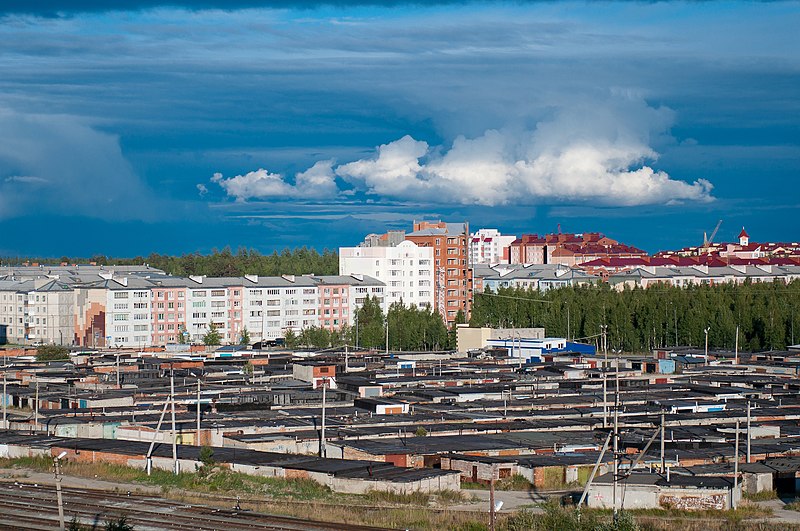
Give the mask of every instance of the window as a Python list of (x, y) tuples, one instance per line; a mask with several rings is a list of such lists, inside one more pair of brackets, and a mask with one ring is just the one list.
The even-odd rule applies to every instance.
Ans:
[(126, 303), (115, 303), (114, 306), (114, 310), (124, 310), (128, 309), (128, 304)]
[(114, 314), (114, 321), (127, 321), (129, 316), (129, 314), (125, 314), (121, 313), (119, 314)]
[(280, 294), (280, 290), (276, 289), (270, 289), (266, 290), (266, 292), (267, 295), (278, 295)]
[(193, 297), (205, 297), (206, 295), (206, 291), (193, 291), (192, 294)]
[(114, 292), (114, 299), (128, 299), (130, 293), (122, 291), (116, 291), (118, 292)]
[(169, 302), (168, 305), (168, 309), (174, 309), (174, 302)]
[(214, 297), (221, 297), (225, 296), (225, 290), (212, 290), (211, 292), (211, 296)]

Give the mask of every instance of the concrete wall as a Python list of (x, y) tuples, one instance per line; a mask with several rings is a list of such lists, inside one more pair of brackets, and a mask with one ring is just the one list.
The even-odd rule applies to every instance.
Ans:
[[(670, 507), (681, 510), (725, 510), (730, 508), (730, 491), (726, 489), (665, 488), (649, 485), (625, 485), (619, 484), (617, 490), (617, 506), (626, 509), (640, 509)], [(587, 497), (589, 507), (596, 508), (613, 508), (613, 488), (611, 484), (592, 484)]]

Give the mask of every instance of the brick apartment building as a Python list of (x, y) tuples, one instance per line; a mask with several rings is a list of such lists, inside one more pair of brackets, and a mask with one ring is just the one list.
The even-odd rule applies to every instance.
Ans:
[(468, 253), (470, 238), (468, 223), (458, 223), (414, 221), (413, 232), (406, 234), (405, 239), (413, 242), (420, 247), (429, 247), (433, 249), (434, 271), (434, 306), (442, 315), (449, 327), (454, 323), (459, 310), (463, 311), (465, 318), (469, 319), (472, 295), (472, 270), (468, 261)]

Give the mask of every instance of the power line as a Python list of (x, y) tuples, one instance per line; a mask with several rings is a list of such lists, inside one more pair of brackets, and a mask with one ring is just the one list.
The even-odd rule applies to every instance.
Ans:
[(546, 303), (547, 304), (553, 304), (553, 301), (548, 301), (548, 300), (528, 298), (522, 297), (518, 297), (503, 295), (487, 292), (483, 292), (478, 295), (483, 295), (501, 298), (526, 301)]

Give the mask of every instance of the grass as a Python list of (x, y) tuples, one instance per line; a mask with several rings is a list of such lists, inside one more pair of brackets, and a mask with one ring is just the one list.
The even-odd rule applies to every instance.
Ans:
[(795, 500), (791, 502), (786, 504), (784, 507), (785, 509), (795, 511), (799, 511), (800, 513), (800, 500), (796, 499)]
[(756, 493), (743, 493), (743, 498), (749, 501), (757, 502), (773, 500), (778, 498), (777, 490), (771, 490), (769, 491), (763, 491)]
[[(232, 471), (222, 468), (213, 468), (209, 473), (183, 472), (177, 475), (171, 472), (153, 468), (150, 476), (143, 470), (116, 464), (102, 463), (80, 463), (65, 461), (62, 465), (62, 471), (65, 475), (160, 487), (165, 491), (179, 489), (200, 492), (211, 492), (239, 494), (257, 494), (279, 498), (286, 497), (301, 500), (327, 499), (333, 495), (329, 488), (309, 479), (291, 479), (255, 476)], [(12, 459), (0, 459), (0, 467), (22, 468), (46, 472), (52, 470), (52, 460), (45, 457), (25, 457)]]
[(412, 492), (407, 494), (403, 494), (386, 491), (373, 490), (364, 495), (365, 499), (372, 503), (379, 504), (404, 505), (426, 506), (430, 504), (431, 498), (430, 494), (417, 491)]
[[(495, 482), (495, 490), (504, 491), (527, 491), (534, 490), (534, 486), (523, 476), (519, 474), (515, 474), (508, 478), (501, 479)], [(490, 488), (489, 484), (474, 482), (462, 481), (461, 486), (462, 489), (471, 490), (485, 490)]]
[[(323, 519), (327, 521), (390, 528), (426, 530), (453, 529), (485, 529), (488, 522), (481, 513), (466, 511), (452, 511), (445, 508), (430, 507), (434, 504), (441, 506), (470, 501), (468, 496), (458, 491), (443, 491), (434, 495), (418, 492), (399, 494), (382, 491), (372, 491), (365, 495), (357, 495), (334, 493), (313, 480), (257, 477), (217, 468), (206, 474), (187, 472), (175, 475), (170, 472), (154, 469), (150, 477), (142, 470), (120, 465), (101, 463), (74, 463), (66, 460), (61, 468), (64, 475), (161, 488), (163, 497), (184, 502), (227, 508), (232, 506), (232, 499), (239, 495), (241, 507), (255, 511), (307, 519)], [(52, 473), (52, 459), (45, 457), (0, 459), (0, 467)]]

